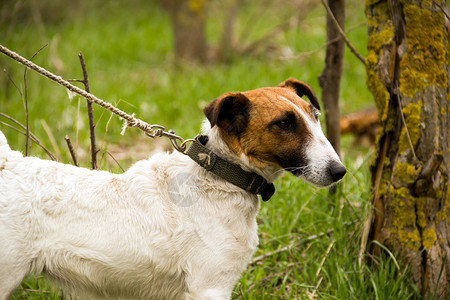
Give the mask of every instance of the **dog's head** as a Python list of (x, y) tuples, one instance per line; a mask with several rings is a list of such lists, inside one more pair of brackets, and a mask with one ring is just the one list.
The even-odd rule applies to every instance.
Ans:
[[(320, 108), (319, 103), (312, 89), (306, 84), (291, 77), (277, 87), (267, 87), (240, 93), (227, 93), (216, 99), (206, 106), (203, 111), (209, 121), (211, 128), (214, 129), (232, 153), (255, 168), (276, 170), (284, 169), (314, 185), (321, 187), (329, 186), (339, 181), (345, 175), (346, 170), (333, 148), (322, 132), (318, 116)], [(307, 96), (311, 103), (304, 101), (302, 96)]]

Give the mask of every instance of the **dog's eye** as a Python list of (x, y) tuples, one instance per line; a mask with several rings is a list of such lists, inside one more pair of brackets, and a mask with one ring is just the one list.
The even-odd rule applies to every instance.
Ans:
[(293, 122), (289, 119), (285, 119), (278, 121), (277, 124), (281, 129), (289, 129), (293, 127)]
[(314, 118), (318, 121), (319, 120), (319, 116), (322, 114), (318, 111), (316, 110), (312, 113), (314, 114)]
[(314, 106), (310, 105), (310, 107), (312, 114), (314, 117), (317, 122), (319, 119), (319, 117), (321, 114)]

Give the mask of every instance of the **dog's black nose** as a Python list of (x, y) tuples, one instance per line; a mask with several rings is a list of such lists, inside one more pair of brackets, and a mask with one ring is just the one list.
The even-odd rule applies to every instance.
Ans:
[(331, 177), (333, 181), (337, 181), (343, 178), (343, 177), (346, 173), (347, 172), (346, 169), (341, 163), (333, 161), (334, 162), (329, 163), (328, 170)]

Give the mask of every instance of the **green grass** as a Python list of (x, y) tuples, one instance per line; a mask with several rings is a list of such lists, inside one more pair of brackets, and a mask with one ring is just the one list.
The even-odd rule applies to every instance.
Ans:
[[(36, 63), (66, 78), (82, 78), (77, 54), (82, 51), (88, 67), (91, 90), (98, 97), (116, 104), (121, 109), (153, 124), (161, 124), (186, 138), (194, 136), (199, 130), (202, 117), (201, 108), (210, 101), (225, 92), (275, 85), (289, 77), (295, 77), (310, 84), (320, 97), (317, 76), (322, 72), (325, 49), (319, 47), (325, 43), (325, 15), (320, 3), (307, 14), (300, 25), (269, 41), (277, 47), (263, 54), (242, 56), (234, 56), (229, 64), (213, 62), (203, 66), (192, 64), (176, 64), (173, 55), (169, 16), (152, 1), (83, 1), (82, 10), (69, 10), (57, 1), (53, 2), (59, 14), (40, 26), (30, 18), (21, 19), (12, 26), (0, 22), (0, 43), (29, 58), (44, 45), (49, 44), (33, 59)], [(349, 171), (333, 197), (325, 190), (318, 190), (287, 174), (276, 182), (277, 192), (269, 202), (263, 203), (258, 219), (260, 238), (260, 246), (255, 257), (287, 247), (289, 249), (269, 256), (248, 267), (235, 288), (232, 299), (306, 299), (313, 295), (320, 299), (417, 299), (419, 295), (410, 281), (408, 269), (398, 269), (396, 259), (385, 253), (379, 258), (367, 257), (368, 265), (358, 266), (360, 235), (368, 206), (370, 174), (368, 168), (372, 154), (370, 149), (352, 146), (352, 137), (344, 137), (342, 143), (344, 161)], [(84, 166), (88, 166), (89, 136), (85, 111), (85, 101), (76, 97), (71, 101), (63, 88), (29, 71), (27, 76), (30, 129), (63, 162), (71, 162), (63, 137), (68, 133), (77, 146), (78, 156)], [(127, 129), (125, 136), (120, 135), (122, 121), (95, 106), (96, 129), (101, 158), (109, 150), (115, 155), (130, 154), (119, 162), (126, 168), (140, 156), (132, 151), (138, 147), (148, 154), (154, 147), (154, 142), (135, 129)], [(292, 13), (292, 7), (267, 0), (266, 9), (249, 2), (241, 9), (236, 26), (240, 46), (247, 44), (262, 36)], [(341, 92), (341, 109), (344, 114), (372, 104), (372, 98), (365, 85), (365, 70), (361, 63), (346, 49)], [(8, 72), (0, 75), (0, 111), (26, 123), (21, 96), (8, 77), (19, 87), (23, 87), (23, 67), (4, 56), (0, 56), (0, 67)], [(61, 290), (41, 277), (32, 275), (25, 280), (11, 299), (60, 299)], [(220, 4), (216, 3), (208, 19), (208, 38), (213, 48), (218, 46), (222, 17)], [(351, 0), (347, 2), (347, 28), (365, 22), (363, 2)], [(365, 56), (367, 39), (365, 24), (347, 34), (355, 47)], [(0, 124), (13, 149), (24, 150), (25, 137)], [(311, 54), (294, 59), (280, 59), (282, 51), (295, 55), (320, 48)], [(119, 167), (109, 160), (102, 160), (102, 168), (120, 172)], [(43, 121), (48, 124), (57, 143), (52, 145), (48, 134), (43, 128)], [(33, 144), (31, 154), (45, 158), (45, 153)], [(43, 10), (43, 15), (55, 15)]]

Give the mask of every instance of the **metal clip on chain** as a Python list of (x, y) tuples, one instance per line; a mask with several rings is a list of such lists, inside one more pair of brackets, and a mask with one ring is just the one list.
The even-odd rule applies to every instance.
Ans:
[(111, 104), (106, 102), (83, 90), (73, 85), (59, 76), (57, 76), (23, 57), (0, 44), (0, 52), (10, 57), (20, 63), (64, 87), (69, 90), (106, 109), (126, 120), (126, 126), (132, 127), (136, 127), (144, 131), (146, 135), (153, 138), (158, 137), (168, 137), (175, 149), (180, 152), (185, 154), (187, 142), (192, 141), (192, 139), (186, 140), (175, 134), (173, 130), (164, 131), (165, 127), (158, 125), (151, 125), (124, 112), (118, 109)]
[(173, 147), (178, 151), (184, 154), (186, 150), (186, 142), (184, 139), (177, 135), (174, 134), (176, 133), (172, 130), (165, 131), (165, 127), (160, 125), (150, 125), (150, 131), (152, 132), (145, 132), (146, 135), (152, 138), (159, 137), (167, 137), (170, 141)]

